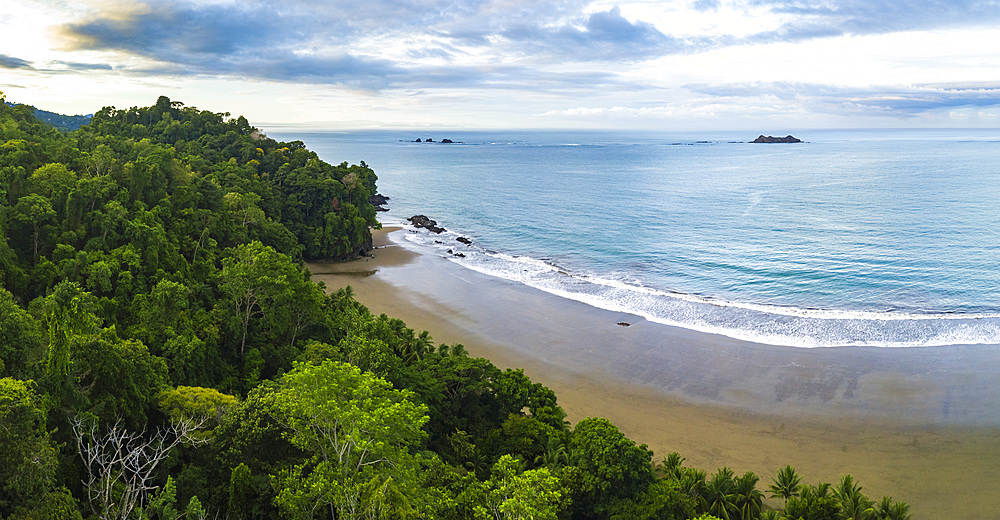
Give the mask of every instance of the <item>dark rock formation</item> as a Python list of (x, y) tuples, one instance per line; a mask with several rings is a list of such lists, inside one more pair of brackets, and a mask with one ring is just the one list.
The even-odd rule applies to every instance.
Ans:
[(471, 245), (472, 241), (471, 239), (464, 237), (459, 237), (455, 239), (462, 243), (467, 245)]
[(777, 137), (761, 135), (751, 143), (801, 143), (801, 140), (790, 135), (783, 137)]
[(416, 215), (407, 219), (414, 227), (427, 229), (428, 231), (439, 234), (445, 231), (445, 229), (437, 226), (437, 222), (423, 215)]
[(380, 194), (374, 194), (369, 199), (369, 203), (372, 204), (377, 212), (384, 212), (388, 211), (388, 208), (382, 207), (388, 203), (389, 197), (386, 197)]
[(629, 327), (630, 325), (630, 323), (624, 322), (618, 322), (617, 325), (625, 327)]
[[(424, 143), (435, 143), (434, 138), (429, 138), (423, 139), (417, 138), (414, 142), (419, 143), (423, 142)], [(452, 140), (445, 138), (438, 142), (441, 144), (455, 144), (456, 142)], [(459, 144), (462, 142), (457, 142)]]
[(369, 257), (368, 253), (374, 249), (372, 236), (369, 231), (363, 243), (349, 253), (341, 257), (334, 257), (329, 259), (335, 261), (351, 259), (359, 257)]

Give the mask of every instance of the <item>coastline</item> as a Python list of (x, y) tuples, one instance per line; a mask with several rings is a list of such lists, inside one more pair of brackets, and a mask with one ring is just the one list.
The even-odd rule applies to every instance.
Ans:
[[(808, 482), (836, 481), (841, 474), (851, 473), (872, 499), (887, 493), (912, 505), (916, 520), (1000, 510), (1000, 498), (981, 491), (983, 483), (995, 481), (1000, 473), (1000, 419), (990, 412), (1000, 409), (1000, 389), (995, 386), (1000, 349), (993, 345), (892, 349), (846, 347), (805, 349), (755, 344), (648, 322), (632, 315), (604, 310), (468, 270), (443, 258), (413, 252), (398, 239), (405, 230), (388, 228), (376, 232), (374, 256), (337, 264), (310, 264), (314, 281), (323, 281), (330, 290), (351, 284), (359, 300), (373, 311), (402, 319), (411, 329), (429, 330), (436, 343), (464, 343), (471, 355), (486, 357), (502, 368), (522, 367), (532, 379), (553, 389), (573, 422), (589, 416), (606, 416), (632, 439), (650, 446), (658, 460), (672, 450), (680, 452), (690, 465), (711, 471), (727, 464), (737, 472), (756, 471), (765, 486), (778, 468), (791, 463)], [(928, 468), (934, 468), (934, 479), (927, 479)]]

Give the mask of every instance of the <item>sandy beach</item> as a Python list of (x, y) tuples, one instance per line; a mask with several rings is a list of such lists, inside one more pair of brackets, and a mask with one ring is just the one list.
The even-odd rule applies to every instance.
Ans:
[(571, 421), (595, 415), (609, 418), (629, 437), (654, 449), (657, 459), (674, 450), (687, 458), (686, 464), (711, 472), (725, 464), (739, 473), (751, 470), (762, 476), (762, 489), (780, 467), (791, 463), (809, 483), (836, 482), (842, 474), (851, 473), (871, 499), (887, 494), (911, 504), (914, 519), (987, 518), (1000, 510), (1000, 496), (991, 491), (1000, 474), (1000, 346), (990, 345), (889, 349), (851, 347), (810, 349), (760, 345), (649, 322), (632, 315), (602, 310), (470, 270), (443, 258), (418, 254), (401, 245), (407, 229), (389, 228), (376, 232), (374, 256), (336, 264), (309, 264), (314, 279), (332, 289), (352, 285), (359, 300), (374, 312), (401, 318), (414, 330), (428, 330), (436, 342), (463, 343), (471, 354), (488, 358), (501, 367), (517, 367), (556, 392)]

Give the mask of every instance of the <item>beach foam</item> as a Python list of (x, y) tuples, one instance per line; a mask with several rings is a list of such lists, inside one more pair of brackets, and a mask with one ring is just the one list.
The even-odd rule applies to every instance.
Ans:
[(461, 235), (450, 231), (437, 235), (404, 224), (406, 242), (420, 251), (440, 255), (477, 272), (523, 284), (561, 297), (581, 302), (601, 309), (632, 314), (653, 322), (765, 344), (808, 348), (844, 346), (919, 347), (967, 344), (1000, 344), (1000, 313), (916, 313), (860, 311), (786, 307), (720, 300), (645, 286), (623, 275), (620, 279), (575, 272), (545, 260), (483, 249), (476, 244), (466, 245), (455, 240)]

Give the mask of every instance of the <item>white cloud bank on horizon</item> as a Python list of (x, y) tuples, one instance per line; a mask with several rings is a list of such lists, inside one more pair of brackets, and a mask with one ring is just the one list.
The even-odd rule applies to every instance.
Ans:
[(995, 125), (1000, 106), (1000, 51), (985, 42), (1000, 41), (1000, 3), (994, 0), (937, 1), (835, 0), (806, 3), (791, 0), (577, 1), (474, 0), (437, 5), (413, 0), (330, 1), (198, 0), (147, 1), (93, 0), (70, 5), (60, 0), (0, 0), (0, 87), (10, 99), (64, 112), (91, 112), (105, 105), (149, 105), (161, 94), (201, 108), (244, 114), (253, 121), (292, 122), (325, 121), (374, 126), (615, 127), (739, 128), (765, 124), (808, 126), (900, 126)]

